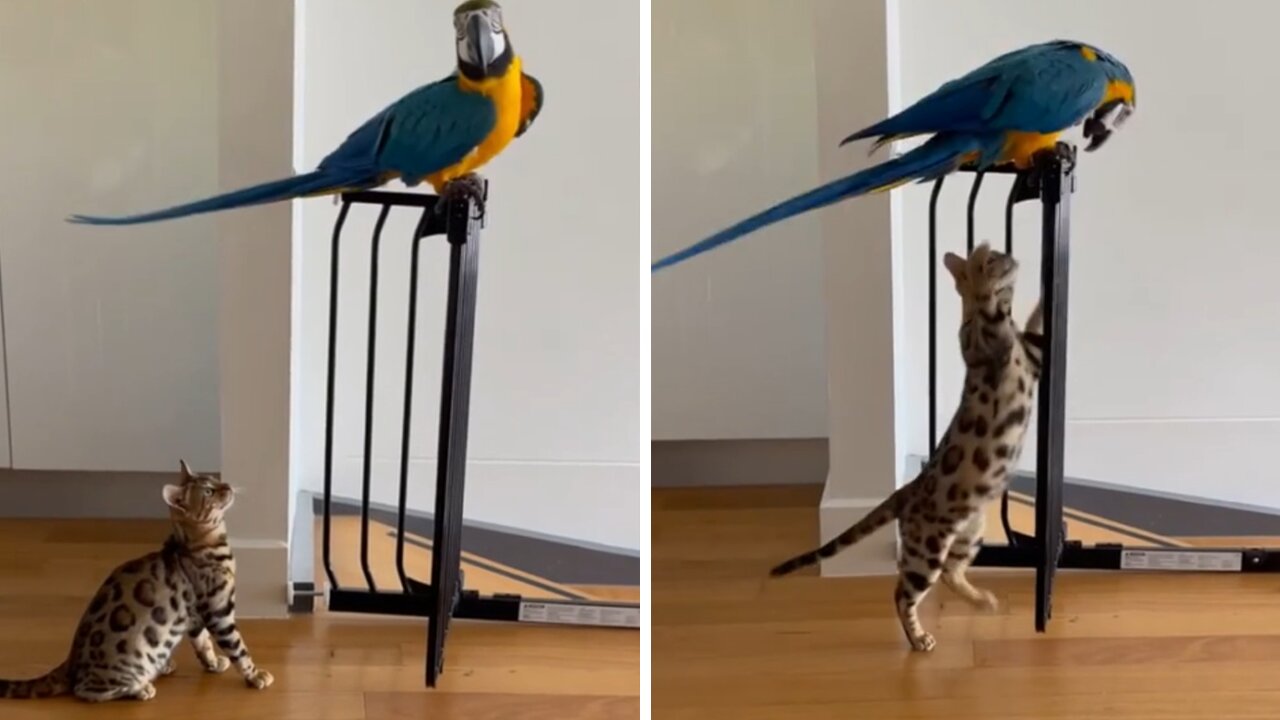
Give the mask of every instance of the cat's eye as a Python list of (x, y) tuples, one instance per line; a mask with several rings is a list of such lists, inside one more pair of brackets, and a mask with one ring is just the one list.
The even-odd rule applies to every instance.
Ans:
[(213, 494), (213, 489), (210, 487), (205, 487), (203, 491), (205, 496), (212, 496)]

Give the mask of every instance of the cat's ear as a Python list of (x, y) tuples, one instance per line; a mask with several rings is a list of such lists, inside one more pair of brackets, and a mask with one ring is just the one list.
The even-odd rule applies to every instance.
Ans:
[(180, 459), (180, 467), (182, 475), (184, 480), (192, 478), (196, 476), (184, 459)]
[(166, 484), (163, 488), (163, 497), (166, 504), (172, 508), (185, 513), (186, 509), (184, 504), (185, 496), (185, 490), (182, 486)]
[(954, 253), (948, 251), (944, 256), (944, 265), (951, 274), (957, 283), (961, 282), (965, 279), (967, 261)]

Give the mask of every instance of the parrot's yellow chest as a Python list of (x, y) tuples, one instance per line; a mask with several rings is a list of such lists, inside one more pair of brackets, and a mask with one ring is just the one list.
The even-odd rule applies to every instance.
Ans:
[(437, 193), (441, 193), (447, 183), (482, 166), (502, 151), (516, 135), (521, 119), (523, 86), (521, 58), (515, 56), (503, 76), (474, 81), (458, 74), (458, 84), (463, 91), (483, 95), (493, 102), (496, 112), (496, 121), (493, 129), (482, 142), (458, 163), (426, 177)]
[(1034, 159), (1038, 152), (1054, 149), (1061, 133), (1057, 132), (1046, 133), (1014, 131), (1008, 131), (1005, 136), (1005, 143), (998, 162), (1012, 162), (1016, 168), (1024, 170), (1030, 168), (1034, 163)]

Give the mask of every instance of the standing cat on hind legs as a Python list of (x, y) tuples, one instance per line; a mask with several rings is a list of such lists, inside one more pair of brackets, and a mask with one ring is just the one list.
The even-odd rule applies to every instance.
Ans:
[(965, 600), (978, 607), (995, 610), (998, 602), (992, 593), (972, 586), (965, 573), (981, 547), (987, 504), (1003, 492), (1020, 455), (1040, 371), (1043, 339), (1043, 319), (1039, 302), (1020, 331), (1010, 313), (1018, 264), (1012, 257), (993, 250), (984, 242), (966, 260), (949, 252), (944, 259), (962, 303), (962, 323), (959, 336), (966, 372), (962, 400), (946, 432), (919, 475), (892, 495), (860, 521), (817, 550), (802, 554), (772, 569), (772, 576), (781, 576), (834, 555), (897, 518), (901, 549), (895, 604), (905, 633), (914, 651), (931, 651), (937, 642), (920, 624), (917, 607), (939, 578)]
[[(181, 460), (181, 483), (163, 487), (163, 498), (170, 509), (173, 531), (161, 550), (130, 561), (113, 570), (89, 604), (80, 621), (67, 660), (41, 678), (20, 681), (0, 680), (0, 698), (48, 697), (70, 693), (85, 701), (105, 701), (123, 698), (149, 700), (155, 696), (154, 680), (177, 669), (171, 654), (183, 636), (188, 637), (203, 668), (218, 674), (234, 663), (248, 686), (262, 690), (274, 682), (270, 673), (256, 667), (235, 623), (235, 563), (227, 543), (224, 514), (235, 500), (231, 486), (208, 475), (197, 475)], [(215, 643), (227, 656), (220, 656), (214, 649)]]

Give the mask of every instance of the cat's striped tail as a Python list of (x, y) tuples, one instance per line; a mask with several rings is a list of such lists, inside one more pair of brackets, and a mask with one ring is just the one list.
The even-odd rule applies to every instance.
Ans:
[(0, 698), (26, 699), (31, 698), (45, 698), (63, 695), (70, 693), (69, 660), (40, 677), (28, 680), (0, 680)]
[(770, 575), (775, 577), (785, 575), (807, 566), (816, 564), (823, 559), (831, 557), (868, 536), (883, 526), (897, 518), (901, 505), (900, 488), (864, 517), (836, 537), (819, 548), (794, 557), (771, 569)]

